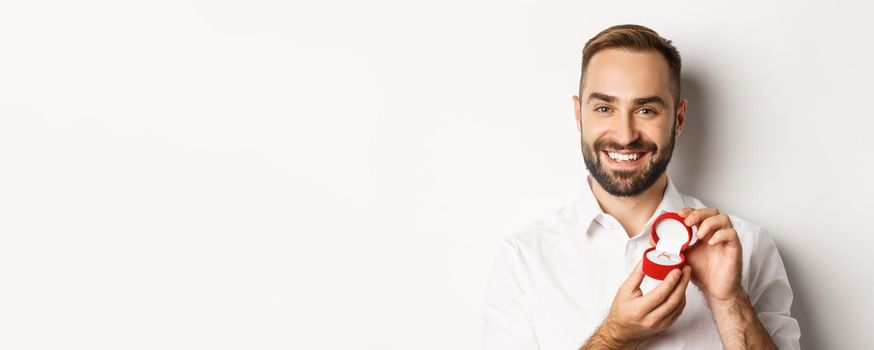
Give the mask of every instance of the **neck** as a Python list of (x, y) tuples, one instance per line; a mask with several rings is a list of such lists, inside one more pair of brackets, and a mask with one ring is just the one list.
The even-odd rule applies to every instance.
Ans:
[(598, 182), (589, 177), (588, 180), (595, 196), (604, 213), (608, 214), (616, 218), (626, 231), (629, 237), (633, 237), (642, 230), (643, 227), (655, 211), (662, 199), (666, 190), (667, 182), (667, 174), (662, 174), (655, 183), (643, 192), (635, 196), (629, 197), (621, 197), (612, 195), (605, 190)]

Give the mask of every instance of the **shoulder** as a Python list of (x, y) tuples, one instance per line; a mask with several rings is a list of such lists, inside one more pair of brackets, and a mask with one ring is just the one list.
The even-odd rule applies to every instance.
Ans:
[(541, 251), (545, 248), (553, 245), (565, 240), (569, 233), (574, 232), (578, 226), (574, 205), (569, 204), (560, 208), (527, 223), (517, 230), (509, 234), (504, 240), (504, 247), (514, 250), (518, 254), (526, 255), (533, 252)]
[(774, 245), (773, 241), (762, 228), (762, 227), (749, 221), (730, 213), (726, 213), (731, 221), (732, 226), (736, 231), (744, 251), (745, 262), (750, 261), (754, 252), (760, 249), (762, 245)]
[[(716, 208), (721, 213), (726, 214), (729, 218), (742, 244), (746, 248), (751, 248), (757, 244), (761, 240), (771, 241), (767, 233), (758, 225), (745, 219), (733, 214), (722, 208)], [(698, 209), (710, 207), (697, 198), (686, 194), (682, 194), (683, 201), (686, 207)]]
[(728, 214), (733, 227), (737, 233), (743, 250), (744, 262), (750, 264), (757, 265), (764, 261), (770, 261), (776, 259), (780, 260), (779, 252), (776, 243), (767, 230), (760, 226), (749, 221), (732, 214)]
[[(746, 219), (734, 214), (727, 208), (723, 208), (715, 207), (720, 213), (727, 215), (742, 247), (742, 260), (744, 268), (744, 278), (746, 278), (748, 270), (756, 271), (762, 266), (773, 262), (780, 259), (776, 244), (763, 227)], [(714, 207), (706, 204), (697, 198), (686, 194), (681, 194), (684, 207), (697, 209), (710, 207)]]

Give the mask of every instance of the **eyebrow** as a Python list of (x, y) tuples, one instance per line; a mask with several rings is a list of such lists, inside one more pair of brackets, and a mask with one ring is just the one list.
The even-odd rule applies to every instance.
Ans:
[[(661, 97), (657, 96), (650, 96), (634, 99), (635, 105), (642, 105), (650, 103), (656, 103), (665, 106), (667, 105)], [(587, 99), (587, 103), (591, 102), (594, 99), (601, 100), (610, 103), (614, 103), (618, 100), (617, 97), (608, 95), (602, 93), (596, 92), (592, 92)]]
[(642, 105), (652, 103), (661, 104), (662, 106), (666, 106), (665, 102), (661, 97), (657, 96), (650, 96), (648, 97), (638, 98), (633, 101), (635, 101), (635, 105)]
[(591, 102), (594, 99), (596, 99), (604, 101), (609, 103), (613, 103), (618, 99), (614, 96), (610, 96), (602, 93), (596, 92), (592, 92), (589, 96), (587, 100), (587, 103)]

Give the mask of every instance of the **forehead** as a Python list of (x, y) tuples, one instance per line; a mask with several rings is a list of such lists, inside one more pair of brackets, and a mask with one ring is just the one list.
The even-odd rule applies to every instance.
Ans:
[(586, 68), (584, 79), (584, 84), (581, 98), (584, 100), (592, 92), (598, 92), (617, 97), (621, 100), (628, 100), (639, 97), (656, 95), (662, 97), (667, 101), (672, 101), (670, 72), (666, 59), (658, 52), (653, 50), (643, 51), (634, 51), (626, 49), (609, 48), (600, 51), (593, 55)]

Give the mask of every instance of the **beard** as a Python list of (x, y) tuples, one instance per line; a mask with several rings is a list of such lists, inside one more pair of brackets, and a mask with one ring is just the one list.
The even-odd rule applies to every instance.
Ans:
[[(581, 138), (582, 153), (587, 168), (595, 180), (610, 194), (615, 196), (626, 197), (636, 196), (651, 187), (666, 170), (671, 158), (675, 139), (675, 128), (672, 129), (670, 141), (664, 148), (659, 148), (656, 144), (639, 138), (625, 146), (610, 140), (598, 139), (590, 146)], [(599, 155), (605, 148), (614, 151), (647, 151), (651, 155), (648, 161), (635, 169), (625, 170), (614, 170), (606, 168)]]

